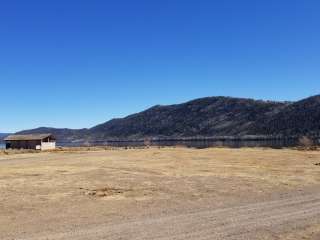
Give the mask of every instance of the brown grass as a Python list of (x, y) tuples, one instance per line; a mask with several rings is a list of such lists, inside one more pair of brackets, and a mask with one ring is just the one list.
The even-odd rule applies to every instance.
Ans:
[(207, 204), (224, 205), (255, 198), (264, 197), (276, 192), (282, 192), (319, 186), (320, 182), (320, 167), (315, 164), (320, 162), (320, 151), (299, 151), (287, 149), (278, 150), (266, 149), (226, 149), (222, 148), (214, 149), (166, 148), (128, 149), (74, 148), (70, 149), (59, 149), (54, 152), (49, 152), (0, 155), (0, 234), (10, 233), (23, 226), (24, 231), (36, 231), (47, 226), (64, 227), (66, 222), (82, 222), (89, 218), (91, 223), (105, 221), (106, 217), (111, 219), (128, 216), (132, 213), (136, 216), (143, 213), (142, 209), (149, 208), (160, 213), (167, 209), (173, 209), (181, 207), (185, 204), (207, 206)]

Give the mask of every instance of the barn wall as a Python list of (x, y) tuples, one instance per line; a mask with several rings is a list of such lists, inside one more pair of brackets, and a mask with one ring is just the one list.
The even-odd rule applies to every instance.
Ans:
[(56, 143), (54, 142), (42, 142), (41, 146), (41, 150), (50, 150), (55, 149), (56, 145)]
[(10, 147), (12, 149), (36, 149), (37, 144), (38, 145), (41, 146), (41, 141), (37, 140), (32, 140), (28, 141), (11, 141), (7, 142), (7, 147)]

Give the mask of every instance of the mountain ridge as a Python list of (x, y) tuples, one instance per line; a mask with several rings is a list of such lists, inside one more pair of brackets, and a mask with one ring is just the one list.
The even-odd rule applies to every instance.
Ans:
[(316, 95), (296, 102), (284, 102), (257, 100), (247, 98), (219, 97), (208, 97), (196, 99), (184, 103), (168, 105), (156, 105), (141, 112), (135, 113), (122, 118), (116, 118), (90, 128), (84, 129), (67, 129), (47, 128), (43, 127), (19, 132), (20, 134), (35, 133), (51, 133), (55, 135), (59, 141), (89, 141), (129, 139), (158, 138), (210, 137), (221, 136), (243, 136), (250, 135), (281, 136), (312, 135), (319, 135), (320, 131), (320, 95)]
[(4, 137), (5, 138), (9, 135), (11, 134), (9, 133), (0, 133), (0, 142), (3, 142), (4, 141)]

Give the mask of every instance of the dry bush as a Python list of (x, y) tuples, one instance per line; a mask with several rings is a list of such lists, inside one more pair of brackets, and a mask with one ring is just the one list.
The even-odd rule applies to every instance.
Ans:
[(151, 140), (149, 138), (145, 138), (144, 141), (144, 146), (146, 147), (150, 147), (151, 145)]
[(177, 144), (176, 144), (172, 147), (177, 148), (187, 148), (189, 147), (185, 144), (179, 143)]
[(316, 150), (317, 148), (314, 143), (312, 139), (306, 136), (303, 136), (299, 138), (299, 144), (300, 148), (302, 148), (304, 150)]
[(83, 146), (79, 147), (60, 147), (55, 149), (54, 151), (61, 152), (69, 152), (86, 151), (97, 151), (108, 150), (112, 150), (112, 147), (100, 146)]
[(0, 155), (7, 155), (7, 152), (4, 150), (0, 150)]
[(5, 149), (7, 150), (2, 150), (1, 149), (0, 154), (7, 155), (19, 154), (30, 153), (38, 153), (42, 151), (30, 149)]

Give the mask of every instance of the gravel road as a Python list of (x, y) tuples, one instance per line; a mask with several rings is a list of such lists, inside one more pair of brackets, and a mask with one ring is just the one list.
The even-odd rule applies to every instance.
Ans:
[(67, 232), (51, 235), (44, 233), (40, 235), (22, 239), (24, 240), (71, 240), (83, 240), (87, 239), (94, 240), (103, 239), (114, 240), (125, 239), (138, 240), (147, 239), (166, 240), (173, 239), (178, 240), (195, 239), (199, 240), (220, 239), (261, 239), (261, 233), (277, 229), (289, 231), (293, 228), (298, 225), (302, 227), (312, 220), (320, 218), (320, 194), (308, 194), (308, 195), (293, 197), (277, 200), (262, 202), (222, 209), (215, 209), (184, 214), (171, 215), (150, 217), (133, 221), (123, 222), (116, 225), (101, 225), (86, 227), (80, 229), (76, 228)]

